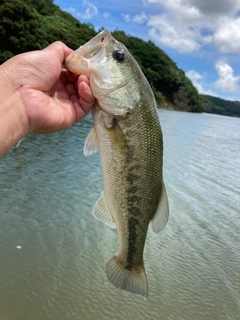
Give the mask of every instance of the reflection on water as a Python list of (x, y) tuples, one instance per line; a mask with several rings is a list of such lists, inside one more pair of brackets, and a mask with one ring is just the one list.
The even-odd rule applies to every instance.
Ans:
[(165, 230), (160, 235), (154, 235), (150, 227), (147, 239), (144, 256), (150, 291), (148, 300), (114, 288), (107, 280), (105, 273), (105, 264), (115, 253), (118, 247), (116, 232), (95, 220), (91, 214), (92, 208), (102, 189), (101, 173), (98, 153), (86, 158), (82, 155), (84, 140), (91, 127), (90, 116), (68, 130), (51, 135), (30, 135), (24, 139), (18, 150), (11, 149), (0, 161), (0, 320), (6, 320), (117, 319), (127, 319), (198, 320), (240, 319), (240, 238), (239, 234), (240, 224), (240, 142), (239, 119), (206, 114), (193, 114), (159, 110), (159, 114), (164, 134), (164, 175), (170, 203), (170, 220)]

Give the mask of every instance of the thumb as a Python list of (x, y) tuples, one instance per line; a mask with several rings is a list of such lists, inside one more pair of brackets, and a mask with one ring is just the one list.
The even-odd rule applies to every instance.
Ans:
[(48, 52), (52, 54), (55, 54), (56, 56), (60, 61), (63, 65), (64, 60), (67, 56), (73, 52), (74, 51), (62, 42), (61, 41), (58, 41), (54, 42), (44, 49), (42, 50)]

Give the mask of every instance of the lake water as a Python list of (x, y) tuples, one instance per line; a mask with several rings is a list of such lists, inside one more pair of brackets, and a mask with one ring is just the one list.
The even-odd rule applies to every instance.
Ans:
[(108, 282), (105, 272), (105, 263), (117, 252), (118, 244), (116, 231), (111, 229), (94, 219), (90, 212), (102, 189), (102, 181), (98, 154), (87, 157), (82, 156), (84, 140), (92, 125), (91, 116), (69, 129), (52, 135), (28, 135), (17, 150), (11, 149), (0, 161), (0, 320), (7, 320), (98, 320), (105, 319), (216, 320), (230, 320), (240, 319), (240, 119), (207, 114), (195, 114), (162, 110), (158, 110), (164, 135), (164, 178), (170, 202), (170, 220), (164, 231), (157, 235), (149, 228), (144, 254), (146, 271), (149, 283), (149, 299), (145, 300), (140, 297), (115, 288)]

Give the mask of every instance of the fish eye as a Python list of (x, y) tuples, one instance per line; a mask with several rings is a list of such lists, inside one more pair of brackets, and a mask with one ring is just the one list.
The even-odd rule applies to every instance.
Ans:
[(125, 60), (125, 55), (124, 51), (120, 50), (116, 50), (118, 51), (114, 51), (113, 54), (113, 58), (118, 61), (121, 62)]

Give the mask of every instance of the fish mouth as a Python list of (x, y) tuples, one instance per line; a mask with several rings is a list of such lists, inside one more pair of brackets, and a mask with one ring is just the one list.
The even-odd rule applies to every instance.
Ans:
[(85, 58), (81, 55), (81, 52), (80, 47), (78, 50), (78, 54), (77, 52), (73, 52), (73, 53), (66, 57), (64, 62), (63, 67), (71, 72), (79, 75), (83, 74), (87, 76), (88, 78), (90, 75), (90, 73), (88, 69), (88, 63)]
[(108, 46), (107, 45), (112, 38), (111, 34), (108, 30), (104, 30), (101, 32), (82, 46), (81, 46), (75, 51), (65, 58), (64, 67), (70, 71), (77, 74), (83, 74), (89, 77), (92, 71), (91, 64), (94, 64), (96, 60), (104, 58), (104, 54), (105, 50), (100, 50)]
[(105, 29), (93, 38), (87, 42), (84, 46), (91, 47), (92, 45), (92, 49), (95, 46), (99, 46), (103, 47), (108, 45), (109, 42), (112, 38), (112, 36), (110, 32), (109, 31)]

